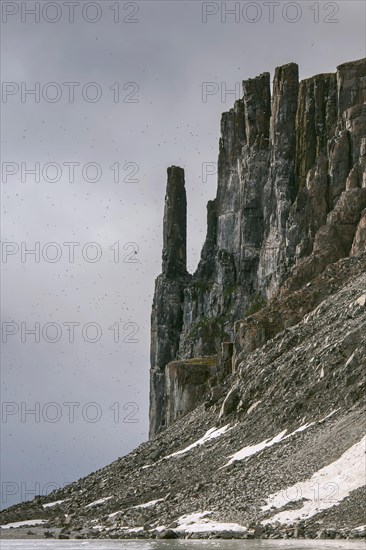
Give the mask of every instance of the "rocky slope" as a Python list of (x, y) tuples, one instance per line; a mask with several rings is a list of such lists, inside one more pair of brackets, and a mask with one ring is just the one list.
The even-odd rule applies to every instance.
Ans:
[[(279, 538), (283, 537), (332, 538), (364, 537), (366, 533), (364, 407), (366, 379), (366, 148), (365, 97), (366, 59), (340, 66), (336, 75), (322, 75), (297, 83), (297, 67), (293, 64), (277, 69), (271, 101), (268, 74), (243, 83), (244, 97), (229, 113), (223, 114), (217, 197), (208, 204), (208, 231), (197, 272), (191, 276), (186, 269), (186, 201), (183, 169), (176, 167), (169, 168), (164, 221), (163, 272), (157, 279), (152, 313), (151, 380), (151, 439), (129, 455), (56, 492), (2, 511), (1, 523), (44, 521), (34, 528), (40, 536), (115, 538)], [(14, 531), (2, 528), (2, 537)]]
[[(226, 379), (221, 388), (221, 395), (206, 401), (129, 455), (57, 492), (11, 508), (2, 513), (2, 524), (33, 519), (45, 519), (44, 530), (56, 534), (61, 528), (61, 536), (126, 538), (178, 536), (191, 537), (290, 537), (294, 536), (342, 538), (365, 535), (365, 530), (357, 529), (365, 523), (364, 455), (364, 400), (366, 379), (366, 253), (332, 264), (301, 291), (290, 291), (283, 301), (278, 297), (283, 312), (289, 312), (291, 307), (309, 312), (297, 323), (281, 330), (264, 345), (237, 358), (237, 372)], [(272, 314), (272, 305), (255, 314), (263, 320)]]

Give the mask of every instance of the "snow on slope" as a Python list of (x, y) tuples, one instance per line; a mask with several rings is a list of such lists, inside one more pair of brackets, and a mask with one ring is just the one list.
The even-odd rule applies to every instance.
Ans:
[(167, 460), (174, 457), (179, 456), (188, 452), (196, 447), (200, 446), (211, 440), (216, 438), (224, 434), (235, 426), (230, 427), (230, 425), (228, 424), (221, 428), (212, 428), (207, 431), (201, 438), (190, 445), (183, 449), (166, 456), (154, 463), (143, 466), (142, 469), (149, 468), (155, 466), (164, 460)]
[(114, 497), (110, 496), (109, 497), (105, 497), (92, 502), (86, 505), (85, 508), (93, 507), (103, 503)]
[(307, 429), (316, 424), (320, 424), (322, 423), (336, 413), (339, 409), (334, 410), (323, 418), (315, 422), (308, 423), (301, 426), (289, 434), (285, 436), (287, 431), (286, 429), (281, 432), (271, 439), (267, 439), (259, 443), (254, 445), (246, 446), (235, 453), (229, 456), (230, 460), (222, 467), (228, 467), (232, 462), (239, 461), (252, 456), (258, 453), (264, 449), (270, 447), (275, 444), (281, 442), (290, 438), (296, 434), (301, 432)]
[(205, 433), (204, 436), (187, 447), (183, 449), (173, 453), (164, 458), (167, 459), (184, 454), (188, 452), (194, 448), (204, 444), (209, 441), (218, 437), (222, 435), (231, 429), (229, 424), (219, 429), (215, 428), (212, 428)]
[(118, 511), (112, 513), (108, 515), (108, 518), (111, 519), (122, 513), (122, 510), (118, 510)]
[(299, 483), (273, 494), (268, 497), (268, 504), (263, 507), (263, 512), (273, 507), (279, 509), (291, 501), (306, 499), (300, 509), (283, 511), (277, 513), (269, 519), (262, 522), (263, 524), (276, 522), (285, 523), (292, 523), (299, 520), (308, 519), (323, 510), (333, 507), (347, 497), (352, 491), (365, 485), (365, 474), (366, 470), (365, 455), (366, 435), (361, 440), (350, 448), (337, 460), (313, 474), (310, 479)]
[(298, 428), (294, 431), (286, 436), (285, 435), (287, 431), (286, 429), (281, 432), (271, 439), (267, 439), (257, 444), (245, 447), (230, 456), (230, 460), (224, 467), (228, 466), (235, 461), (239, 461), (254, 455), (266, 448), (270, 447), (275, 444), (285, 440), (291, 437), (297, 433), (301, 432), (314, 425), (314, 422), (310, 423), (311, 424), (306, 424)]
[[(174, 531), (187, 534), (192, 533), (216, 532), (229, 531), (238, 532), (242, 533), (247, 531), (247, 528), (237, 523), (224, 523), (211, 520), (207, 517), (213, 513), (212, 511), (206, 511), (183, 515), (177, 519), (178, 526), (172, 529)], [(157, 530), (162, 530), (162, 527), (158, 527)]]
[(205, 516), (212, 514), (209, 511), (201, 513), (197, 513), (181, 516), (177, 521), (179, 526), (175, 530), (180, 532), (189, 533), (197, 533), (221, 531), (247, 532), (247, 528), (236, 523), (224, 523), (211, 520)]
[(62, 499), (64, 500), (59, 500), (44, 504), (43, 507), (44, 509), (53, 507), (58, 505), (64, 502), (65, 502), (66, 499)]
[(149, 508), (155, 506), (155, 504), (159, 503), (164, 501), (164, 499), (157, 499), (145, 503), (133, 506), (132, 508), (136, 509), (143, 508)]
[(34, 526), (41, 525), (48, 522), (46, 521), (48, 520), (38, 519), (30, 519), (32, 520), (27, 520), (18, 522), (10, 523), (3, 525), (0, 526), (3, 529), (7, 529), (21, 527), (26, 526), (26, 527), (30, 526)]

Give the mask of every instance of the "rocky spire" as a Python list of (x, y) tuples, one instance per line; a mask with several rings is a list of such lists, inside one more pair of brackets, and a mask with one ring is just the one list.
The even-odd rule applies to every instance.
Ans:
[[(358, 255), (365, 251), (366, 219), (366, 88), (366, 58), (341, 65), (335, 74), (320, 74), (300, 82), (298, 66), (292, 63), (277, 68), (274, 75), (272, 99), (270, 93), (270, 75), (265, 73), (243, 82), (243, 98), (236, 101), (232, 109), (222, 115), (219, 154), (217, 169), (217, 196), (208, 205), (208, 229), (198, 268), (192, 277), (186, 272), (186, 200), (183, 169), (173, 166), (169, 168), (164, 220), (163, 272), (156, 281), (152, 317), (151, 350), (150, 435), (154, 436), (173, 421), (175, 413), (184, 414), (188, 412), (197, 389), (188, 369), (204, 367), (196, 358), (217, 356), (216, 374), (200, 393), (201, 401), (211, 395), (211, 386), (230, 370), (230, 354), (235, 336), (235, 323), (261, 304), (265, 298), (272, 298), (287, 280), (293, 290), (300, 288), (330, 264), (350, 254)], [(188, 361), (185, 382), (179, 377), (179, 394), (186, 397), (178, 402), (176, 387), (176, 361), (182, 370), (182, 361)], [(255, 331), (262, 345), (267, 337), (263, 327)]]
[(175, 277), (186, 273), (186, 229), (187, 207), (184, 174), (184, 170), (176, 166), (171, 166), (168, 170), (168, 179), (165, 200), (165, 204), (163, 228), (163, 239), (162, 270), (167, 277)]
[(186, 269), (186, 214), (187, 208), (184, 175), (184, 169), (172, 165), (168, 170), (168, 176), (165, 203), (163, 230), (162, 272), (156, 280), (151, 319), (150, 380), (150, 437), (154, 437), (166, 425), (165, 378), (166, 380), (165, 370), (168, 363), (176, 358), (183, 321), (183, 311), (184, 291), (188, 284), (190, 277)]
[(253, 146), (257, 140), (259, 146), (268, 147), (269, 130), (271, 111), (270, 75), (266, 72), (255, 78), (248, 79), (243, 81), (243, 93), (244, 109), (246, 137), (248, 146)]

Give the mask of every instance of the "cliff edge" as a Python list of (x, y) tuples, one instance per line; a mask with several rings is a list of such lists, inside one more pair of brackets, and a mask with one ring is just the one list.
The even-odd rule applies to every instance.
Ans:
[[(240, 321), (275, 298), (279, 291), (300, 289), (328, 266), (342, 258), (365, 252), (366, 225), (366, 58), (341, 65), (334, 74), (321, 74), (299, 82), (297, 65), (293, 63), (275, 69), (272, 98), (269, 72), (243, 82), (243, 97), (227, 112), (222, 114), (216, 198), (207, 204), (207, 234), (196, 273), (189, 275), (186, 268), (186, 200), (183, 169), (169, 167), (164, 219), (163, 271), (156, 281), (151, 320), (150, 437), (154, 436), (212, 394), (219, 393), (222, 380), (236, 370), (248, 323)], [(255, 346), (263, 345), (279, 329), (298, 322), (302, 316), (295, 313), (284, 321), (276, 317), (276, 326), (257, 327)], [(212, 368), (206, 373), (201, 358), (210, 358)], [(199, 378), (200, 389), (198, 398), (194, 378)], [(179, 381), (174, 362), (180, 363)]]

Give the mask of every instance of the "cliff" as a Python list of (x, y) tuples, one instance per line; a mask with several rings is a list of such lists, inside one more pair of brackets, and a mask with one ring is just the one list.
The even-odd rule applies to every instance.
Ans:
[[(299, 82), (297, 65), (293, 63), (275, 69), (272, 98), (269, 72), (243, 82), (243, 96), (230, 111), (222, 114), (216, 198), (207, 204), (207, 234), (196, 273), (189, 275), (186, 269), (186, 201), (183, 169), (176, 167), (169, 168), (164, 219), (163, 271), (156, 282), (151, 321), (152, 329), (151, 342), (150, 438), (199, 403), (189, 396), (189, 382), (192, 378), (192, 364), (198, 372), (202, 368), (199, 358), (216, 356), (216, 369), (212, 369), (200, 391), (201, 400), (220, 391), (221, 381), (236, 368), (236, 358), (241, 352), (245, 322), (238, 322), (275, 297), (276, 293), (285, 286), (294, 291), (309, 282), (328, 265), (350, 255), (355, 255), (365, 250), (366, 216), (366, 59), (340, 65), (335, 74), (321, 74)], [(173, 362), (189, 360), (190, 375), (185, 377), (188, 385), (172, 383)], [(258, 328), (256, 332), (256, 345), (263, 345), (274, 332), (274, 327)], [(287, 327), (299, 318), (286, 319)]]
[(366, 107), (365, 103), (366, 59), (339, 66), (336, 74), (319, 75), (299, 83), (297, 67), (293, 64), (276, 69), (272, 100), (268, 73), (243, 83), (244, 97), (222, 116), (217, 197), (207, 205), (207, 235), (196, 272), (191, 276), (186, 269), (187, 205), (183, 169), (174, 166), (169, 169), (164, 213), (162, 274), (157, 278), (152, 313), (150, 439), (131, 453), (65, 487), (2, 511), (1, 537), (161, 539), (176, 538), (348, 539), (366, 537), (365, 439), (366, 339)]

